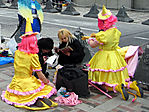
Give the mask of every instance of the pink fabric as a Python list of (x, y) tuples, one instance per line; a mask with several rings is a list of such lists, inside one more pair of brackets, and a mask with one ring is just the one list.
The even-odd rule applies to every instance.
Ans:
[(96, 71), (109, 72), (114, 72), (123, 71), (127, 66), (123, 67), (119, 69), (115, 70), (110, 69), (110, 70), (99, 69), (95, 69), (89, 68), (89, 70), (93, 72)]
[(4, 95), (5, 95), (5, 91), (3, 91), (1, 96), (3, 101), (4, 101), (8, 104), (13, 105), (24, 105), (29, 106), (35, 103), (38, 98), (46, 98), (44, 97), (48, 98), (53, 95), (56, 91), (56, 89), (54, 87), (51, 92), (49, 94), (36, 97), (35, 99), (30, 102), (24, 103), (20, 103), (12, 102), (7, 99), (6, 99)]
[(34, 70), (33, 68), (33, 71), (42, 71), (42, 69), (38, 69)]
[(13, 90), (9, 88), (9, 84), (7, 87), (7, 91), (11, 93), (13, 93), (17, 95), (24, 95), (22, 96), (28, 95), (39, 92), (40, 91), (44, 88), (45, 84), (44, 86), (44, 83), (41, 82), (41, 85), (38, 89), (30, 91), (25, 92), (21, 92), (16, 90)]
[(80, 100), (78, 100), (78, 94), (77, 96), (74, 92), (70, 92), (70, 96), (66, 98), (62, 96), (59, 96), (54, 99), (60, 104), (63, 105), (68, 105), (72, 106), (82, 103), (82, 101)]
[(130, 89), (130, 85), (132, 82), (133, 81), (129, 81), (127, 87), (129, 89)]
[[(118, 85), (116, 84), (111, 84), (104, 82), (98, 82), (92, 81), (90, 78), (89, 81), (95, 84), (101, 85), (105, 85), (111, 87), (115, 87), (113, 89)], [(129, 82), (127, 81), (130, 81), (130, 78), (127, 79), (125, 81)], [(125, 84), (124, 86), (126, 86)]]
[(103, 84), (108, 86), (111, 87), (117, 86), (117, 84), (111, 84), (104, 82), (96, 82), (89, 79), (89, 81), (95, 84), (102, 85), (103, 85)]
[(89, 67), (90, 65), (91, 64), (87, 64), (85, 65)]
[(138, 52), (140, 48), (139, 46), (129, 46), (129, 48), (125, 56), (125, 59), (128, 65), (127, 67), (129, 75), (129, 77), (130, 75), (133, 79), (134, 75), (138, 62), (138, 53), (140, 52)]
[(103, 45), (103, 43), (98, 43), (101, 45)]

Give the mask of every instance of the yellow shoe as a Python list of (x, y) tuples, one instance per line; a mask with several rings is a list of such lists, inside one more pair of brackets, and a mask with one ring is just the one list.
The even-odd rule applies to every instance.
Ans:
[(49, 99), (52, 103), (51, 107), (55, 107), (58, 106), (58, 103), (56, 103), (50, 99)]
[(115, 90), (121, 93), (122, 94), (122, 98), (125, 100), (128, 100), (129, 96), (129, 95), (125, 89), (124, 84), (120, 84), (122, 85), (117, 85), (115, 88)]
[(126, 83), (128, 87), (129, 88), (136, 91), (137, 96), (141, 97), (142, 99), (143, 95), (143, 89), (138, 85), (137, 81), (133, 81), (133, 82), (129, 84), (128, 82)]
[[(30, 110), (35, 110), (33, 111), (37, 110), (36, 111), (40, 110), (44, 110), (52, 108), (46, 104), (41, 100), (40, 99), (40, 104), (38, 101), (38, 105), (35, 105), (39, 107), (31, 107), (23, 105), (13, 105), (18, 108), (22, 108)], [(41, 103), (42, 103), (42, 104), (41, 105)]]

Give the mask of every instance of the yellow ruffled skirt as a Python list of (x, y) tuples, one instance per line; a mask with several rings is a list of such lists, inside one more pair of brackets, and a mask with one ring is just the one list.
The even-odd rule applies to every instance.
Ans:
[(56, 91), (56, 89), (48, 85), (46, 85), (42, 82), (34, 77), (34, 76), (22, 78), (20, 77), (16, 77), (14, 76), (12, 81), (8, 86), (6, 91), (3, 91), (2, 96), (1, 94), (2, 100), (3, 100), (7, 103), (11, 105), (22, 105), (29, 106), (35, 103), (38, 98), (48, 98), (53, 95)]
[(125, 81), (130, 79), (129, 78), (128, 71), (126, 67), (127, 65), (124, 59), (121, 55), (117, 50), (99, 50), (93, 57), (90, 61), (89, 64), (89, 71), (88, 76), (89, 74), (89, 80), (91, 80), (93, 82), (101, 85), (104, 84), (108, 86), (113, 87), (119, 84), (122, 84), (122, 82), (125, 86)]

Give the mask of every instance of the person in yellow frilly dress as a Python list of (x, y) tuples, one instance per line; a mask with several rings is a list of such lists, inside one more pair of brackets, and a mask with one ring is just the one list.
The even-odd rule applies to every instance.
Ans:
[(129, 96), (129, 95), (126, 90), (125, 87), (128, 87), (137, 91), (137, 95), (141, 97), (143, 97), (143, 93), (141, 88), (139, 87), (135, 81), (130, 83), (130, 77), (128, 73), (127, 64), (123, 56), (128, 49), (128, 47), (121, 49), (119, 46), (118, 47), (121, 34), (121, 33), (117, 28), (113, 26), (117, 21), (117, 17), (112, 14), (111, 11), (106, 9), (104, 5), (103, 6), (102, 10), (98, 15), (98, 26), (101, 31), (100, 31), (97, 33), (92, 33), (90, 37), (86, 36), (85, 36), (81, 39), (88, 39), (88, 42), (91, 47), (94, 48), (98, 46), (99, 47), (99, 51), (96, 53), (95, 54), (89, 62), (88, 64), (89, 68), (88, 77), (89, 75), (89, 81), (96, 84), (103, 85), (108, 91), (112, 91), (116, 92), (117, 91), (121, 93), (124, 100), (128, 100)]
[[(52, 100), (48, 99), (50, 97), (57, 92), (56, 91), (54, 84), (49, 81), (44, 75), (41, 71), (42, 70), (41, 67), (39, 60), (39, 58), (37, 54), (39, 50), (37, 44), (36, 31), (34, 34), (32, 31), (31, 24), (29, 19), (27, 19), (26, 26), (26, 32), (25, 34), (21, 36), (22, 40), (21, 43), (18, 44), (18, 50), (16, 50), (14, 58), (14, 64), (15, 74), (11, 82), (7, 87), (7, 90), (2, 92), (1, 98), (2, 96), (2, 100), (11, 105), (14, 105), (15, 107), (19, 107), (34, 110), (38, 110), (47, 109), (54, 106), (57, 106), (57, 103), (53, 102)], [(34, 70), (37, 74), (39, 78), (39, 79), (32, 75), (32, 73)], [(34, 104), (39, 107), (36, 108), (30, 107)]]

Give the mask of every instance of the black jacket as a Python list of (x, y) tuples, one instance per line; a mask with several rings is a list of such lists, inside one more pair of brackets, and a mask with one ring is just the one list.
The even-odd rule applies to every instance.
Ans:
[[(70, 56), (68, 56), (64, 54), (61, 52), (59, 52), (59, 55), (58, 64), (64, 65), (67, 64), (80, 64), (82, 61), (85, 55), (83, 46), (82, 46), (78, 40), (76, 39), (75, 38), (73, 42), (68, 44), (68, 46), (70, 46), (73, 50), (74, 51), (70, 51)], [(59, 45), (59, 49), (64, 48), (66, 45), (66, 43), (63, 43)]]
[[(46, 72), (47, 68), (47, 62), (46, 64), (43, 58), (43, 56), (45, 56), (49, 57), (53, 55), (52, 51), (48, 53), (44, 54), (40, 51), (42, 50), (39, 50), (38, 57), (39, 55), (39, 61), (41, 65), (42, 69), (42, 73), (44, 74), (47, 79), (49, 74)], [(38, 77), (36, 73), (35, 72), (34, 74), (37, 79)]]

